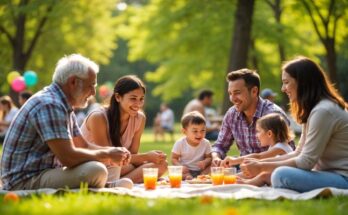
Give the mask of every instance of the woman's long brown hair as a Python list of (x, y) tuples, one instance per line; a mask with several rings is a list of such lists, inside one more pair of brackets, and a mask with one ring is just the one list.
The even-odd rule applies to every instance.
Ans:
[(120, 115), (120, 106), (118, 102), (116, 101), (115, 96), (116, 93), (122, 97), (125, 94), (136, 89), (137, 89), (141, 88), (144, 92), (145, 95), (146, 89), (144, 84), (137, 76), (131, 75), (126, 75), (128, 76), (124, 76), (117, 80), (114, 89), (114, 93), (113, 95), (110, 99), (110, 103), (108, 108), (107, 109), (107, 114), (109, 125), (109, 133), (111, 141), (113, 146), (118, 147), (122, 147), (121, 143), (120, 138), (121, 140), (120, 130), (121, 126)]
[(341, 95), (337, 91), (328, 78), (320, 66), (313, 61), (308, 58), (300, 56), (290, 61), (285, 63), (282, 68), (284, 72), (288, 73), (291, 77), (295, 79), (297, 83), (297, 101), (290, 104), (291, 113), (295, 118), (298, 123), (306, 123), (312, 109), (323, 99), (328, 99), (339, 105), (342, 109), (346, 109), (348, 107)]

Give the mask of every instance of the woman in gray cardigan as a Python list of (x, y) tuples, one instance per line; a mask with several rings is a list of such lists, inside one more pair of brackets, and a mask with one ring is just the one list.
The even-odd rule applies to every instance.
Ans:
[(344, 189), (348, 189), (348, 119), (347, 104), (332, 85), (319, 65), (305, 57), (299, 57), (286, 63), (282, 69), (282, 91), (289, 96), (291, 113), (297, 121), (303, 125), (303, 130), (297, 150), (293, 153), (278, 157), (259, 161), (246, 161), (240, 166), (245, 176), (252, 177), (261, 172), (267, 173), (272, 172), (271, 179), (272, 186), (278, 188), (292, 189), (300, 192), (304, 192), (323, 187), (332, 187)]

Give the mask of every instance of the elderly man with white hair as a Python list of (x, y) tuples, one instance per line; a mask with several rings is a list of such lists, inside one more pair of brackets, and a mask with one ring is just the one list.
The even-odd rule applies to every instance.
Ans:
[(1, 174), (4, 190), (36, 189), (43, 188), (78, 188), (82, 182), (87, 183), (89, 187), (99, 188), (104, 187), (107, 179), (107, 169), (101, 161), (114, 165), (124, 165), (130, 162), (130, 152), (122, 147), (106, 147), (91, 149), (87, 149), (87, 145), (81, 134), (77, 124), (73, 109), (86, 107), (88, 98), (94, 95), (97, 81), (98, 65), (81, 55), (75, 54), (60, 58), (53, 75), (53, 83), (34, 95), (20, 110), (10, 126), (4, 141), (3, 152), (1, 163)]

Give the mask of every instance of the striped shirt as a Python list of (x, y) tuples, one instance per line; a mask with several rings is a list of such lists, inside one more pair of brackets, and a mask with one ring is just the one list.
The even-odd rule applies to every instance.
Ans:
[[(221, 158), (225, 157), (233, 143), (235, 141), (240, 152), (240, 156), (242, 156), (253, 153), (259, 153), (267, 150), (269, 147), (261, 147), (259, 142), (256, 136), (256, 121), (263, 116), (273, 112), (279, 113), (289, 122), (290, 122), (288, 118), (281, 108), (268, 100), (265, 100), (260, 97), (257, 106), (256, 111), (250, 124), (246, 120), (245, 115), (242, 113), (237, 111), (234, 106), (229, 109), (226, 113), (224, 117), (217, 141), (215, 143), (212, 148), (212, 151), (219, 153)], [(292, 145), (294, 147), (293, 142)]]
[(19, 111), (9, 128), (4, 142), (2, 159), (1, 160), (1, 175), (4, 189), (9, 190), (19, 183), (24, 182), (34, 176), (38, 175), (46, 169), (56, 168), (62, 166), (50, 149), (46, 142), (55, 139), (63, 139), (68, 140), (75, 136), (79, 136), (80, 132), (72, 108), (68, 103), (65, 95), (58, 84), (54, 83), (32, 96)]

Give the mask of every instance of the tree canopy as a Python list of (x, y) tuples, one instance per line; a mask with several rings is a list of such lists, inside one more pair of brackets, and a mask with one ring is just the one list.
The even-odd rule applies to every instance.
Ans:
[[(18, 70), (22, 72), (29, 69), (37, 72), (39, 77), (39, 83), (37, 87), (40, 88), (50, 82), (52, 75), (52, 71), (58, 59), (65, 55), (73, 53), (79, 53), (86, 56), (99, 63), (103, 64), (107, 64), (112, 54), (112, 50), (116, 48), (116, 32), (115, 34), (116, 21), (114, 17), (116, 1), (112, 0), (99, 1), (99, 0), (80, 1), (58, 0), (19, 0), (15, 1), (0, 1), (0, 45), (1, 49), (0, 56), (0, 70), (3, 77), (6, 77), (7, 73), (13, 70)], [(6, 78), (1, 78), (0, 83), (4, 92), (9, 87), (5, 82)]]
[[(153, 93), (160, 96), (165, 100), (170, 100), (179, 97), (184, 93), (193, 89), (210, 88), (215, 91), (216, 100), (222, 102), (223, 96), (226, 70), (228, 66), (229, 51), (232, 45), (231, 40), (235, 23), (235, 17), (237, 1), (222, 0), (218, 1), (198, 0), (185, 0), (177, 1), (153, 0), (144, 6), (129, 7), (119, 18), (118, 34), (129, 42), (129, 60), (133, 61), (143, 59), (159, 66), (146, 74), (146, 79), (157, 83)], [(247, 66), (252, 69), (258, 69), (262, 80), (262, 87), (271, 87), (279, 92), (280, 86), (280, 70), (282, 62), (297, 55), (305, 55), (312, 58), (328, 69), (325, 59), (325, 48), (322, 44), (304, 4), (294, 0), (285, 1), (277, 0), (255, 1), (252, 27), (252, 34), (251, 41), (242, 41), (246, 43), (251, 43)], [(340, 56), (345, 55), (340, 46), (348, 35), (346, 29), (347, 17), (343, 15), (337, 20), (337, 25), (335, 46)], [(328, 13), (332, 0), (321, 1), (317, 6), (322, 13)], [(343, 8), (339, 11), (346, 11), (347, 7), (339, 4)], [(281, 44), (282, 51), (278, 48)]]

